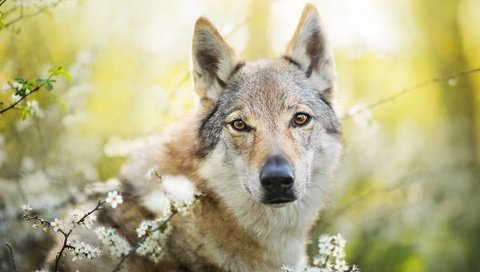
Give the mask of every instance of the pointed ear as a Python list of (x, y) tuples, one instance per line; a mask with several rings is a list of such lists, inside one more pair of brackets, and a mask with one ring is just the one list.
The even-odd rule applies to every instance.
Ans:
[(294, 34), (287, 47), (285, 57), (298, 65), (305, 71), (306, 75), (312, 82), (315, 87), (322, 92), (327, 99), (331, 99), (333, 94), (333, 90), (335, 78), (335, 65), (333, 56), (330, 50), (323, 24), (316, 8), (311, 4), (307, 4), (304, 9), (299, 23)]
[(192, 53), (193, 73), (195, 89), (201, 100), (202, 105), (207, 106), (213, 105), (217, 100), (220, 93), (225, 86), (225, 83), (234, 69), (239, 59), (232, 48), (225, 42), (211, 22), (204, 17), (200, 17), (197, 21), (195, 27), (192, 46)]

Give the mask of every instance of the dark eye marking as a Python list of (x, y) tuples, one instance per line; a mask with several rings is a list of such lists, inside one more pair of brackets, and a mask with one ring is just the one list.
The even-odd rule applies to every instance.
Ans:
[(319, 97), (321, 101), (325, 104), (331, 109), (333, 110), (333, 108), (330, 102), (325, 96), (323, 93), (319, 92), (320, 93)]

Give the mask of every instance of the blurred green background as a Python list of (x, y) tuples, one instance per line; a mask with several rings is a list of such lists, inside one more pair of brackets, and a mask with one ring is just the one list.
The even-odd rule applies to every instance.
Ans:
[[(313, 2), (324, 19), (337, 59), (339, 112), (347, 114), (360, 108), (367, 109), (344, 121), (344, 155), (337, 177), (337, 186), (312, 235), (313, 242), (320, 233), (342, 233), (347, 240), (347, 259), (365, 271), (480, 271), (480, 138), (480, 72), (431, 83), (369, 108), (365, 106), (440, 75), (480, 67), (480, 0), (390, 0), (322, 0)], [(48, 247), (49, 236), (20, 220), (20, 204), (29, 203), (46, 217), (56, 217), (65, 207), (87, 200), (85, 185), (114, 179), (128, 151), (138, 143), (135, 139), (161, 130), (165, 123), (178, 122), (195, 103), (189, 71), (191, 38), (195, 19), (202, 15), (209, 17), (232, 46), (248, 59), (280, 56), (295, 28), (305, 1), (276, 0), (224, 1), (202, 0), (159, 1), (87, 0), (73, 1), (7, 0), (0, 8), (0, 22), (7, 23), (23, 15), (24, 17), (0, 31), (0, 86), (20, 76), (31, 79), (47, 75), (47, 68), (63, 64), (72, 75), (72, 81), (59, 80), (51, 93), (43, 90), (28, 98), (38, 102), (31, 117), (25, 118), (16, 110), (0, 115), (0, 240), (12, 243), (19, 268), (34, 270), (42, 257), (34, 248)], [(10, 265), (6, 247), (0, 250), (0, 271), (9, 271)], [(13, 93), (0, 91), (0, 100), (9, 105)]]

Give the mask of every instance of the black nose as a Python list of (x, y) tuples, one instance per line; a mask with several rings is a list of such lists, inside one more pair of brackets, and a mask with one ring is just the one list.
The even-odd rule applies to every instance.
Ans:
[(285, 192), (292, 188), (294, 181), (293, 173), (292, 170), (285, 159), (283, 157), (276, 155), (268, 158), (261, 171), (260, 176), (260, 181), (263, 188), (267, 191), (271, 193), (280, 193)]

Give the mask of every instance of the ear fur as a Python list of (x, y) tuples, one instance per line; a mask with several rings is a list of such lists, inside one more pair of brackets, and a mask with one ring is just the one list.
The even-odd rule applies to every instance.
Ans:
[(201, 100), (202, 105), (207, 106), (211, 106), (216, 102), (221, 91), (224, 86), (226, 81), (231, 74), (237, 64), (239, 59), (233, 49), (226, 43), (212, 23), (206, 17), (200, 17), (197, 21), (195, 27), (192, 45), (192, 53), (193, 73), (195, 89)]
[(300, 65), (305, 72), (307, 77), (311, 80), (315, 87), (323, 93), (329, 100), (333, 94), (333, 90), (335, 78), (335, 66), (334, 59), (328, 44), (327, 38), (323, 24), (316, 8), (311, 4), (307, 4), (304, 9), (299, 23), (294, 34), (287, 47), (285, 57)]

